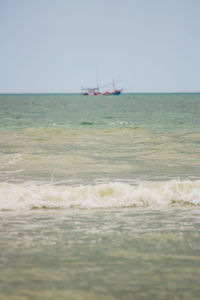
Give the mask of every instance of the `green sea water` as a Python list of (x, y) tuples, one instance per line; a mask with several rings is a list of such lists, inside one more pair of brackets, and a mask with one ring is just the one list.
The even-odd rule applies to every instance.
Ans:
[(119, 96), (85, 96), (60, 94), (0, 95), (0, 291), (0, 299), (199, 299), (200, 259), (200, 215), (200, 94), (123, 94)]

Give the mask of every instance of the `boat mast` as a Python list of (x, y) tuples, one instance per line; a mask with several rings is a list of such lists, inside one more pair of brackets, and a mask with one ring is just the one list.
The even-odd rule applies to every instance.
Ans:
[(98, 70), (96, 68), (96, 78), (97, 90), (98, 94), (99, 92), (99, 85), (98, 74)]
[(114, 78), (112, 80), (113, 90), (115, 91), (116, 90)]

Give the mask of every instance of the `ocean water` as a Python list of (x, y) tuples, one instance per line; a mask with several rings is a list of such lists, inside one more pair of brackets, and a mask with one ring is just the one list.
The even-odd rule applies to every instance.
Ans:
[(200, 124), (200, 94), (196, 93), (184, 94), (123, 94), (119, 96), (85, 96), (60, 94), (0, 95), (0, 285), (0, 299), (136, 299), (199, 299), (200, 289)]

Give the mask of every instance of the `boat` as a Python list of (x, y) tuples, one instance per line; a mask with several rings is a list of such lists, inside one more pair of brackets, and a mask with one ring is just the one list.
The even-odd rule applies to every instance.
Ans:
[(94, 96), (101, 95), (100, 91), (99, 93), (99, 88), (97, 87), (93, 87), (95, 88), (82, 88), (82, 90), (81, 94), (84, 95), (90, 95)]
[(113, 92), (109, 92), (107, 91), (104, 93), (103, 94), (104, 96), (115, 95), (120, 95), (122, 91), (122, 89), (120, 90), (116, 90), (116, 88)]
[[(81, 91), (82, 89), (81, 95), (85, 95), (88, 96), (86, 95), (96, 96), (100, 95), (107, 96), (111, 96), (120, 95), (122, 91), (122, 89), (116, 89), (115, 84), (115, 82), (114, 79), (111, 84), (109, 82), (109, 84), (104, 85), (100, 87), (99, 86), (95, 87), (84, 88), (82, 87)], [(113, 91), (110, 91), (100, 92), (100, 88), (103, 88), (104, 87), (112, 84), (113, 88)]]

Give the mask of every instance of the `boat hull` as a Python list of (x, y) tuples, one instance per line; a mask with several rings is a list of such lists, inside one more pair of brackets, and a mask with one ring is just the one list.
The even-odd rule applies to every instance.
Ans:
[(122, 90), (116, 90), (112, 92), (106, 92), (102, 95), (108, 96), (115, 95), (120, 95)]

